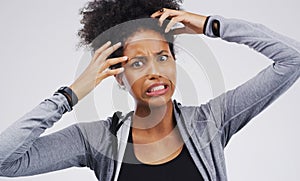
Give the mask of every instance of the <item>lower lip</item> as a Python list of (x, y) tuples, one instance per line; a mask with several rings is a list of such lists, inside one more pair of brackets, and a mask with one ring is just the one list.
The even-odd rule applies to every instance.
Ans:
[(167, 93), (169, 89), (169, 86), (165, 87), (167, 88), (161, 90), (150, 92), (146, 92), (146, 95), (156, 97), (154, 96), (159, 96), (163, 95)]

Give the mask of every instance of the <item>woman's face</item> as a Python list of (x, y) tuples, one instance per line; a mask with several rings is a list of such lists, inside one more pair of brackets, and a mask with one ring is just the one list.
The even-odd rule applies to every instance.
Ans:
[(143, 105), (150, 106), (160, 106), (164, 105), (169, 101), (170, 101), (175, 89), (176, 77), (176, 67), (175, 62), (170, 50), (168, 43), (162, 35), (152, 30), (143, 30), (135, 33), (126, 40), (123, 54), (128, 57), (128, 62), (124, 65), (125, 71), (119, 78), (119, 82), (125, 85), (135, 100), (137, 106)]

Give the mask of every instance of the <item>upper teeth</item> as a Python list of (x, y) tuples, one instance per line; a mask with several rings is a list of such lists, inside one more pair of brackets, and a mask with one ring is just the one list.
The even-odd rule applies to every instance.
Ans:
[(151, 92), (161, 90), (165, 88), (164, 85), (160, 85), (160, 86), (155, 87), (150, 90)]

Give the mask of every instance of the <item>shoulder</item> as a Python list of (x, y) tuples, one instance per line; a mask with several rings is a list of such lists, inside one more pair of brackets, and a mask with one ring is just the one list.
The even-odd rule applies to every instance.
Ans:
[(106, 119), (96, 121), (84, 122), (79, 122), (74, 124), (73, 126), (82, 134), (88, 137), (98, 136), (107, 134), (107, 130), (108, 132), (111, 124), (111, 117), (107, 117)]
[[(180, 115), (181, 113), (184, 120), (184, 122), (192, 127), (206, 127), (208, 123), (210, 125), (211, 125), (216, 128), (220, 126), (220, 123), (217, 118), (215, 114), (215, 109), (218, 109), (215, 107), (219, 107), (217, 103), (215, 103), (220, 101), (221, 100), (216, 100), (220, 98), (216, 98), (204, 104), (202, 104), (198, 106), (191, 106), (181, 105), (180, 103), (174, 102), (175, 110), (176, 112), (180, 111)], [(176, 109), (177, 106), (177, 111)]]
[[(107, 138), (112, 136), (111, 130), (113, 119), (115, 119), (114, 117), (116, 117), (114, 113), (114, 116), (113, 115), (105, 119), (96, 121), (88, 122), (83, 122), (77, 123), (74, 125), (76, 129), (78, 129), (83, 136), (90, 141), (96, 139), (99, 141), (99, 139), (107, 139)], [(132, 112), (127, 113), (115, 112), (118, 113), (117, 123), (122, 120), (128, 118), (128, 114), (129, 116)]]
[(176, 112), (180, 112), (187, 120), (199, 120), (207, 119), (211, 114), (210, 107), (210, 103), (202, 104), (198, 106), (195, 106), (181, 105), (182, 104), (175, 101), (174, 100), (174, 105)]

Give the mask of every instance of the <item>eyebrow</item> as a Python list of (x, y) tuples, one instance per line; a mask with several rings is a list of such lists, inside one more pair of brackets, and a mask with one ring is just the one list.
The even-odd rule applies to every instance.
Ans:
[(164, 53), (168, 53), (168, 51), (166, 50), (161, 50), (160, 52), (156, 53), (156, 55), (160, 55)]
[[(156, 55), (160, 55), (164, 53), (168, 53), (168, 51), (166, 50), (162, 50), (156, 53), (153, 53)], [(128, 60), (129, 61), (133, 59), (140, 58), (144, 58), (148, 56), (146, 56), (140, 55), (142, 56), (137, 56), (133, 57)]]

